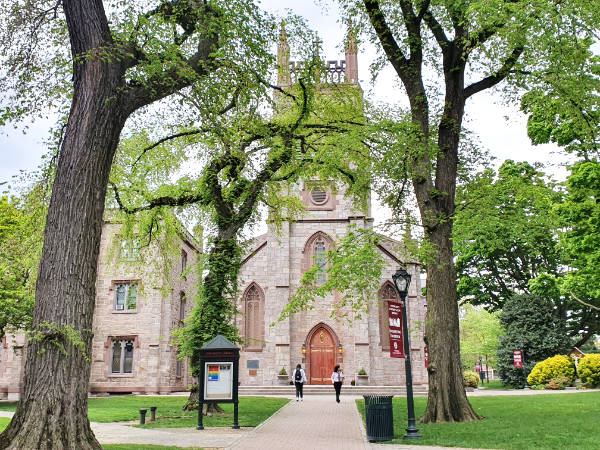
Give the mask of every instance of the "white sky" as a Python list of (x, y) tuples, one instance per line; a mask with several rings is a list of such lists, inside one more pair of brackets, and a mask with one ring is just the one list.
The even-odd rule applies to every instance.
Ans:
[[(567, 159), (557, 147), (550, 145), (532, 147), (526, 133), (526, 117), (515, 108), (499, 104), (499, 94), (483, 92), (468, 101), (465, 122), (471, 131), (478, 135), (482, 145), (490, 150), (491, 154), (497, 158), (497, 166), (506, 159), (525, 160), (532, 162), (538, 161), (547, 164), (547, 173), (552, 173), (561, 180), (566, 174), (564, 166)], [(48, 134), (48, 127), (52, 124), (50, 120), (33, 123), (27, 133), (23, 134), (21, 129), (15, 130), (11, 127), (6, 127), (0, 131), (0, 182), (9, 180), (20, 171), (29, 171), (36, 168), (44, 151), (43, 141)], [(262, 0), (261, 4), (265, 9), (283, 14), (284, 9), (290, 9), (297, 14), (304, 16), (312, 28), (317, 30), (323, 42), (323, 55), (325, 59), (344, 59), (344, 54), (340, 46), (345, 36), (345, 29), (338, 21), (336, 9), (333, 5), (326, 10), (309, 0), (296, 1), (292, 0)], [(374, 57), (374, 49), (363, 46), (359, 55), (359, 79), (364, 90), (371, 99), (390, 102), (405, 102), (397, 86), (396, 75), (389, 67), (381, 74), (375, 86), (370, 86), (369, 64)]]

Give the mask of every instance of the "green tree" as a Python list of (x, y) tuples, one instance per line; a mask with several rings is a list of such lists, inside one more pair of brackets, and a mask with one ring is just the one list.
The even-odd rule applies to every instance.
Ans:
[(399, 180), (390, 180), (390, 191), (402, 192), (407, 180), (411, 182), (419, 209), (427, 247), (434, 251), (427, 265), (427, 285), (428, 325), (425, 339), (429, 350), (429, 388), (428, 403), (423, 422), (469, 421), (479, 419), (467, 400), (463, 385), (459, 357), (459, 330), (455, 272), (451, 240), (455, 205), (455, 193), (460, 161), (465, 159), (464, 151), (459, 152), (463, 117), (467, 99), (508, 79), (512, 86), (522, 86), (521, 82), (540, 83), (540, 74), (563, 71), (565, 66), (558, 55), (588, 49), (597, 25), (598, 8), (584, 0), (570, 0), (565, 2), (482, 0), (339, 0), (349, 19), (358, 16), (357, 24), (365, 30), (381, 51), (382, 57), (375, 65), (381, 67), (387, 60), (394, 69), (408, 98), (410, 109), (407, 114), (411, 123), (411, 145), (405, 146), (404, 158), (397, 158), (402, 169), (396, 172), (405, 175)]
[(598, 331), (598, 314), (576, 301), (572, 294), (560, 288), (570, 276), (569, 262), (559, 245), (559, 238), (567, 224), (557, 212), (562, 209), (563, 194), (559, 187), (546, 179), (542, 173), (527, 163), (518, 163), (508, 160), (500, 168), (496, 178), (492, 171), (487, 171), (459, 189), (453, 236), (454, 249), (457, 256), (458, 295), (464, 301), (484, 306), (493, 311), (501, 310), (506, 300), (515, 294), (534, 294), (545, 298), (566, 325), (568, 334), (574, 341), (574, 345), (580, 345)]
[(14, 199), (10, 200), (3, 196), (0, 200), (0, 338), (4, 335), (9, 327), (16, 329), (27, 327), (30, 323), (33, 306), (33, 293), (27, 289), (30, 275), (21, 263), (23, 262), (20, 244), (21, 231), (24, 227), (25, 217), (23, 211), (19, 209)]
[[(598, 223), (600, 215), (600, 164), (596, 161), (589, 161), (575, 164), (571, 169), (571, 173), (567, 180), (567, 194), (564, 201), (557, 208), (562, 221), (563, 229), (560, 240), (560, 248), (563, 253), (564, 262), (570, 269), (558, 283), (558, 289), (565, 295), (570, 295), (585, 308), (583, 312), (596, 319), (596, 325), (600, 319), (600, 294), (598, 268), (600, 260), (600, 254), (598, 248), (600, 244), (600, 227)], [(589, 327), (585, 332), (590, 336), (599, 332), (598, 327)]]
[(0, 10), (5, 19), (1, 28), (4, 69), (0, 81), (3, 92), (2, 122), (19, 119), (30, 114), (43, 114), (45, 106), (58, 105), (64, 111), (70, 106), (64, 139), (62, 143), (47, 217), (32, 326), (35, 339), (30, 342), (18, 409), (10, 424), (0, 437), (0, 448), (43, 448), (100, 449), (87, 420), (87, 397), (90, 365), (87, 359), (91, 344), (97, 262), (108, 178), (120, 136), (125, 124), (148, 106), (195, 83), (203, 82), (212, 96), (220, 95), (223, 77), (217, 76), (217, 68), (255, 67), (265, 53), (263, 34), (268, 34), (263, 16), (251, 2), (237, 1), (159, 0), (148, 7), (146, 2), (115, 2), (109, 5), (108, 16), (102, 1), (39, 1), (1, 1)]
[(487, 363), (495, 367), (497, 361), (496, 356), (499, 342), (499, 338), (503, 331), (497, 313), (490, 313), (484, 309), (467, 304), (463, 308), (464, 313), (461, 319), (460, 324), (461, 356), (464, 368), (472, 369), (481, 356), (485, 356)]
[[(234, 86), (236, 102), (223, 114), (215, 115), (202, 109), (196, 111), (200, 127), (182, 130), (153, 144), (140, 145), (148, 139), (146, 134), (136, 135), (124, 142), (111, 175), (116, 204), (128, 215), (147, 211), (154, 216), (175, 207), (181, 211), (193, 209), (207, 218), (208, 246), (202, 269), (205, 273), (193, 311), (184, 328), (177, 332), (180, 353), (195, 361), (203, 344), (218, 334), (240, 343), (235, 321), (236, 305), (230, 300), (237, 297), (237, 281), (243, 253), (243, 229), (260, 218), (260, 207), (268, 206), (270, 213), (269, 220), (276, 224), (293, 219), (302, 208), (292, 185), (300, 180), (319, 180), (335, 189), (336, 180), (349, 184), (348, 193), (365, 202), (368, 182), (368, 162), (362, 141), (364, 125), (362, 94), (359, 87), (349, 82), (336, 85), (327, 84), (323, 65), (316, 52), (312, 52), (297, 76), (297, 84), (274, 87), (276, 98), (271, 104), (264, 80), (268, 74), (249, 71), (244, 86)], [(198, 174), (185, 175), (174, 183), (164, 181), (181, 170), (190, 155), (194, 155), (205, 164)], [(186, 100), (191, 107), (204, 100), (204, 92), (198, 90), (188, 93)], [(270, 105), (274, 110), (270, 117), (260, 113), (257, 104), (266, 111)], [(284, 30), (279, 45), (287, 47)]]
[(561, 193), (542, 173), (526, 162), (518, 163), (507, 159), (499, 169), (497, 175), (491, 170), (484, 171), (471, 182), (460, 187), (457, 196), (457, 209), (454, 221), (453, 241), (458, 279), (458, 296), (463, 300), (495, 310), (501, 309), (506, 299), (517, 293), (530, 293), (529, 282), (543, 273), (559, 274), (561, 270), (560, 254), (556, 248), (559, 223), (552, 206), (561, 199)]
[[(556, 315), (548, 300), (534, 295), (515, 295), (506, 300), (500, 318), (504, 332), (500, 339), (498, 350), (498, 367), (499, 375), (503, 383), (515, 387), (524, 387), (527, 376), (536, 363), (554, 355), (567, 352), (571, 349), (571, 343), (566, 333), (565, 322)], [(513, 350), (523, 350), (524, 365), (521, 369), (513, 366)]]

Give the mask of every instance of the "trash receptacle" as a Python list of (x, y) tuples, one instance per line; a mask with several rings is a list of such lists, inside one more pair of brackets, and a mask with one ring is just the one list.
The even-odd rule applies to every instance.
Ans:
[(385, 441), (394, 439), (393, 424), (392, 395), (364, 395), (365, 403), (366, 429), (367, 439), (371, 442)]

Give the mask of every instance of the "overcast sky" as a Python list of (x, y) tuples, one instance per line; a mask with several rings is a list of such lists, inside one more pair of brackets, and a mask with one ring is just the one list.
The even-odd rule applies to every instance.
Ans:
[[(483, 92), (468, 100), (466, 111), (466, 124), (471, 131), (478, 135), (482, 145), (490, 150), (491, 154), (497, 158), (499, 165), (504, 159), (526, 160), (530, 162), (540, 161), (549, 166), (547, 172), (554, 173), (557, 178), (563, 178), (565, 174), (564, 166), (566, 159), (561, 153), (552, 153), (559, 149), (551, 145), (535, 147), (531, 145), (526, 133), (526, 117), (515, 108), (499, 104), (499, 94)], [(44, 151), (43, 140), (46, 138), (51, 121), (42, 121), (31, 125), (27, 134), (23, 134), (21, 129), (3, 128), (0, 137), (0, 182), (9, 180), (20, 171), (29, 171), (36, 168)], [(262, 0), (261, 4), (265, 9), (283, 14), (284, 9), (288, 8), (307, 19), (312, 28), (318, 31), (323, 42), (323, 58), (328, 59), (344, 59), (343, 51), (340, 47), (346, 33), (344, 27), (338, 23), (336, 6), (330, 6), (327, 11), (310, 0)], [(359, 77), (361, 85), (371, 99), (390, 102), (405, 102), (397, 83), (395, 73), (389, 68), (382, 73), (374, 86), (370, 85), (369, 64), (374, 58), (373, 50), (363, 45), (359, 54)]]

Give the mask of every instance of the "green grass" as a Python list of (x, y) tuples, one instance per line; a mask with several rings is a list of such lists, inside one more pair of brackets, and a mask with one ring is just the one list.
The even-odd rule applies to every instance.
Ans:
[(10, 422), (11, 419), (10, 418), (0, 417), (0, 432), (1, 432), (7, 427)]
[[(473, 397), (469, 399), (476, 412), (486, 418), (485, 420), (467, 423), (417, 425), (423, 438), (409, 444), (449, 446), (473, 448), (532, 449), (560, 449), (571, 448), (595, 450), (599, 449), (598, 438), (598, 406), (600, 402), (600, 392), (551, 395), (504, 396)], [(402, 438), (407, 423), (406, 398), (394, 398), (393, 405), (395, 443), (406, 443)], [(417, 418), (424, 414), (427, 399), (423, 397), (415, 397), (415, 410)], [(364, 400), (357, 400), (357, 405), (364, 419)]]
[(510, 390), (515, 389), (511, 386), (505, 386), (503, 385), (501, 380), (490, 380), (489, 382), (486, 380), (482, 386), (480, 383), (479, 388), (481, 389), (483, 388), (492, 390)]
[[(156, 416), (158, 421), (147, 423), (144, 427), (152, 428), (171, 427), (194, 427), (197, 423), (197, 411), (183, 411), (182, 408), (187, 400), (186, 396), (120, 396), (118, 397), (92, 398), (88, 400), (88, 414), (90, 421), (101, 422), (139, 421), (139, 408), (148, 408), (146, 419), (150, 417), (149, 406), (157, 406)], [(260, 424), (287, 403), (290, 399), (267, 397), (240, 397), (238, 422), (241, 427), (254, 427)], [(222, 427), (233, 426), (233, 404), (220, 404), (226, 413), (204, 418), (204, 427)], [(15, 411), (17, 403), (0, 403), (0, 410)]]

